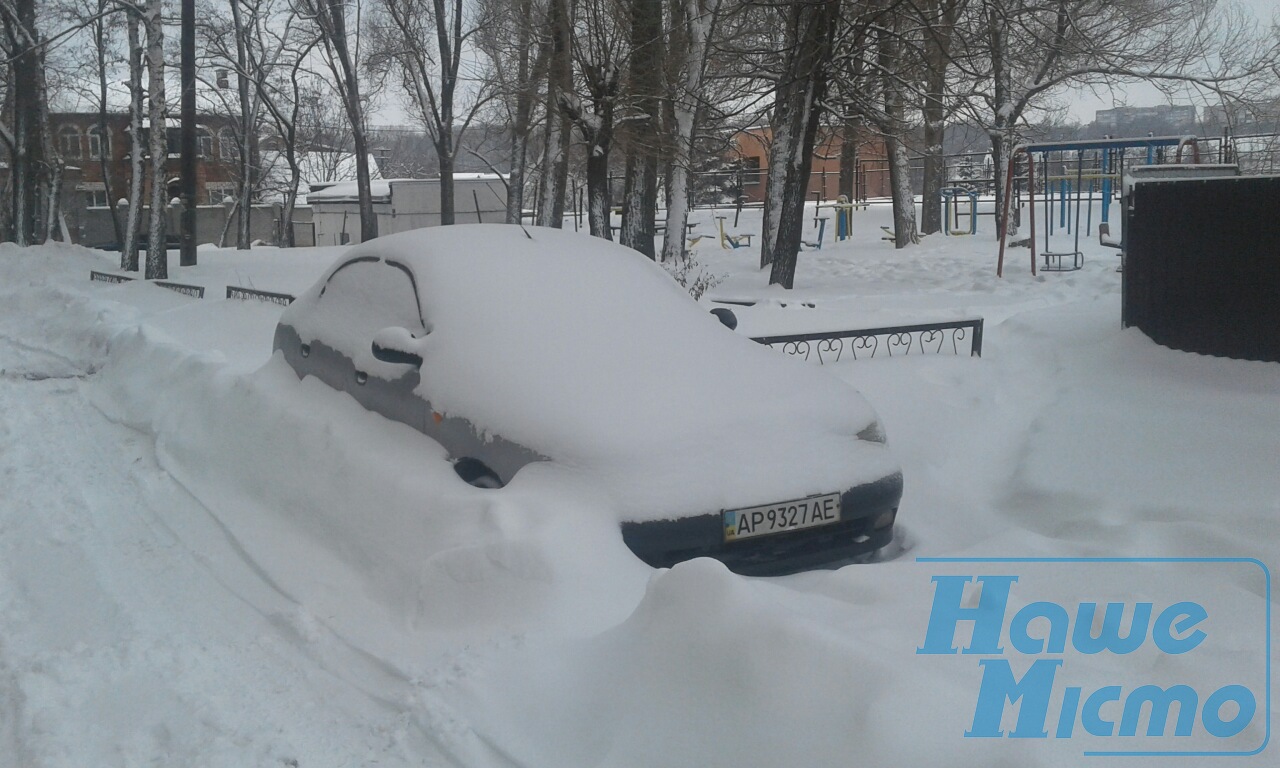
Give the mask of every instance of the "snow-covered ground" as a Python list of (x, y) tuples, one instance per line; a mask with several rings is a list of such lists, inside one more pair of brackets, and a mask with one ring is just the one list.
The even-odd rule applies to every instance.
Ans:
[[(755, 307), (734, 308), (748, 336), (985, 317), (983, 356), (880, 357), (826, 367), (861, 390), (879, 412), (906, 479), (897, 541), (875, 562), (775, 579), (741, 578), (706, 560), (655, 573), (630, 555), (599, 498), (532, 470), (499, 492), (458, 482), (439, 446), (311, 380), (299, 382), (270, 352), (279, 305), (221, 300), (226, 284), (299, 294), (335, 259), (339, 249), (200, 251), (200, 267), (171, 267), (170, 280), (207, 286), (203, 301), (150, 285), (90, 283), (89, 270), (111, 270), (113, 255), (66, 247), (0, 248), (0, 766), (1009, 766), (1274, 764), (1274, 747), (1248, 757), (1084, 757), (1088, 751), (1251, 753), (1270, 739), (1270, 584), (1256, 563), (1280, 566), (1280, 365), (1204, 357), (1160, 348), (1135, 329), (1121, 330), (1117, 253), (1083, 237), (1084, 270), (1032, 277), (1026, 249), (1011, 249), (999, 280), (989, 217), (976, 237), (933, 237), (901, 253), (879, 238), (890, 213), (882, 206), (855, 213), (853, 240), (801, 253), (794, 291), (769, 288), (755, 248), (725, 250), (707, 236), (693, 254), (720, 283), (703, 298), (756, 299)], [(948, 576), (1013, 575), (1002, 653), (933, 653), (925, 636), (948, 610), (942, 591)], [(1005, 658), (1022, 681), (1061, 660), (1047, 720), (1026, 715), (1038, 691), (1004, 710), (1004, 731), (1046, 723), (1047, 738), (982, 737), (986, 673)], [(1187, 736), (1175, 736), (1175, 713), (1163, 737), (1098, 736), (1097, 716), (1122, 730), (1123, 697), (1141, 685), (1188, 685), (1199, 707)], [(1075, 627), (1080, 603), (1154, 604), (1147, 642), (1130, 653), (1085, 653)], [(1061, 603), (1074, 625), (1064, 651), (1027, 652), (1013, 634), (1018, 608)], [(727, 210), (699, 210), (697, 231), (711, 233)], [(1196, 646), (1179, 654), (1157, 646), (1161, 628), (1170, 637)], [(759, 231), (759, 211), (745, 210), (735, 231)], [(1181, 602), (1184, 620), (1161, 624), (1156, 615)], [(1072, 686), (1083, 689), (1080, 717), (1069, 717)], [(971, 642), (963, 618), (953, 636), (958, 648)], [(1198, 626), (1186, 616), (1192, 602), (1208, 614)], [(1022, 558), (1017, 562), (941, 562), (966, 558)], [(1102, 610), (1084, 627), (1105, 633)], [(1027, 635), (1049, 637), (1044, 618)], [(966, 589), (963, 606), (987, 605)]]

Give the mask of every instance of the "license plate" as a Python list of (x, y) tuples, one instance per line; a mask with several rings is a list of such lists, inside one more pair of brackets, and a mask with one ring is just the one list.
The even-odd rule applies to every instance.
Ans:
[(725, 541), (736, 541), (748, 538), (833, 524), (840, 520), (840, 494), (828, 494), (804, 499), (738, 510), (723, 511), (724, 535)]

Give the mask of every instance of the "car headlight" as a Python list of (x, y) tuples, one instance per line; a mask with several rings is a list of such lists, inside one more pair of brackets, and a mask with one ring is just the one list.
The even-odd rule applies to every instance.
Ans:
[(886, 433), (878, 420), (873, 422), (855, 436), (860, 440), (871, 442), (884, 444), (886, 441)]
[(882, 513), (877, 516), (873, 522), (872, 527), (877, 530), (892, 526), (896, 517), (896, 509)]

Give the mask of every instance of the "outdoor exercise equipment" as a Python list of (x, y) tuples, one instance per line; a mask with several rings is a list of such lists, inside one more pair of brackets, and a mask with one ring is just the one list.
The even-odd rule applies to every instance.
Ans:
[(842, 194), (838, 196), (836, 203), (830, 206), (836, 211), (836, 237), (837, 241), (842, 241), (852, 236), (852, 212), (856, 204), (850, 202), (847, 196)]
[[(1008, 162), (1002, 207), (998, 223), (1000, 241), (997, 276), (1002, 276), (1008, 230), (1010, 203), (1014, 190), (1015, 170), (1021, 157), (1025, 155), (1027, 166), (1028, 195), (1030, 263), (1032, 275), (1036, 274), (1035, 203), (1035, 158), (1038, 154), (1046, 165), (1050, 153), (1076, 152), (1079, 160), (1086, 151), (1101, 151), (1105, 159), (1109, 153), (1115, 153), (1116, 163), (1104, 161), (1099, 176), (1103, 177), (1104, 197), (1101, 221), (1106, 224), (1111, 192), (1109, 175), (1115, 178), (1122, 170), (1125, 149), (1146, 148), (1148, 164), (1155, 161), (1166, 147), (1176, 147), (1175, 162), (1182, 163), (1184, 148), (1191, 148), (1191, 163), (1199, 163), (1199, 149), (1194, 136), (1166, 136), (1020, 144), (1014, 148)], [(1077, 253), (1078, 249), (1078, 220), (1079, 188), (1084, 178), (1082, 160), (1077, 166)], [(1046, 226), (1052, 230), (1052, 216), (1046, 210)], [(1046, 177), (1046, 196), (1053, 196)], [(1065, 227), (1066, 218), (1063, 212), (1062, 221)], [(1072, 258), (1075, 264), (1075, 255), (1067, 252)]]
[(750, 246), (752, 234), (728, 235), (725, 230), (725, 224), (726, 216), (716, 216), (718, 222), (721, 247), (725, 249), (735, 249)]
[[(945, 234), (959, 236), (976, 234), (977, 220), (977, 205), (978, 193), (974, 190), (962, 187), (945, 187), (940, 190), (944, 208)], [(969, 226), (967, 231), (959, 229), (960, 210), (959, 205), (961, 195), (967, 197), (969, 204), (968, 214), (969, 220)]]
[(816, 241), (806, 241), (802, 240), (802, 244), (807, 247), (814, 250), (820, 250), (824, 239), (826, 223), (829, 217), (819, 217), (815, 216), (815, 221), (818, 228), (818, 236)]

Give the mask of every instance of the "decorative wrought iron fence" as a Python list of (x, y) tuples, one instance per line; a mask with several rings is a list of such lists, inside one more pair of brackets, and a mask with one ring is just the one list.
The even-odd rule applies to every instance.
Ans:
[(199, 286), (156, 280), (154, 284), (166, 288), (175, 292), (196, 298), (203, 298), (205, 289), (203, 286)]
[(135, 278), (127, 276), (108, 273), (91, 270), (90, 277), (91, 281), (97, 281), (118, 284), (133, 281)]
[(226, 289), (226, 298), (230, 299), (263, 301), (287, 306), (295, 300), (294, 296), (289, 294), (264, 291), (241, 287), (228, 285)]
[(963, 354), (966, 348), (971, 356), (981, 356), (983, 318), (956, 321), (844, 331), (756, 337), (753, 341), (807, 360), (815, 359), (821, 364), (838, 362), (842, 358), (855, 360), (872, 358), (881, 353), (885, 356), (904, 356), (910, 354)]

